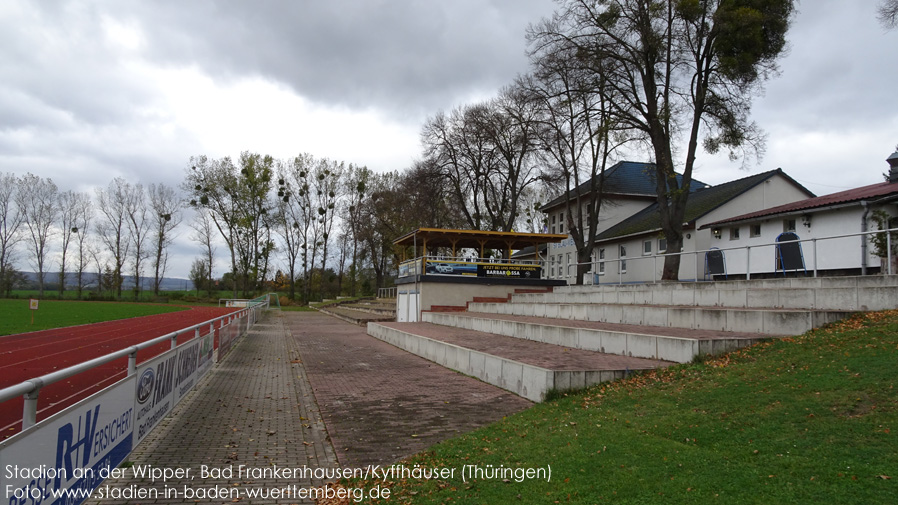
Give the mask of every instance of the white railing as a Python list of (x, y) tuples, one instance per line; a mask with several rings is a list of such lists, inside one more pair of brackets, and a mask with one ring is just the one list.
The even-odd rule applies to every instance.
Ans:
[[(22, 422), (22, 431), (36, 423), (37, 410), (39, 393), (43, 387), (97, 367), (128, 355), (127, 377), (137, 371), (137, 352), (165, 341), (170, 340), (172, 349), (176, 348), (178, 336), (194, 330), (194, 337), (198, 336), (201, 329), (207, 326), (213, 331), (216, 322), (220, 322), (220, 328), (225, 327), (225, 319), (229, 325), (232, 320), (246, 316), (252, 318), (256, 315), (254, 310), (267, 307), (267, 300), (233, 313), (222, 316), (175, 331), (94, 359), (90, 360), (4, 388), (0, 392), (0, 404), (19, 396), (24, 396), (24, 404)], [(255, 321), (251, 319), (248, 324), (249, 328)]]
[[(887, 257), (887, 274), (892, 275), (892, 247), (891, 234), (898, 231), (898, 227), (887, 230), (879, 230), (823, 237), (740, 246), (715, 248), (684, 252), (656, 254), (649, 256), (638, 256), (618, 258), (605, 258), (582, 263), (570, 263), (566, 265), (567, 276), (571, 276), (571, 268), (580, 265), (592, 265), (591, 273), (604, 277), (605, 273), (599, 273), (600, 264), (618, 264), (618, 284), (623, 284), (625, 276), (630, 267), (625, 270), (620, 267), (621, 262), (634, 263), (652, 260), (652, 278), (650, 282), (658, 282), (658, 259), (670, 256), (691, 256), (695, 259), (696, 273), (693, 282), (699, 282), (698, 268), (700, 256), (712, 251), (745, 251), (745, 277), (750, 280), (752, 272), (751, 267), (752, 250), (775, 247), (780, 245), (811, 242), (811, 267), (807, 267), (808, 262), (804, 261), (806, 271), (812, 271), (814, 277), (818, 277), (818, 242), (855, 237), (870, 236), (881, 234), (885, 234)], [(850, 268), (861, 268), (867, 265), (858, 265)], [(634, 282), (648, 282), (642, 280)], [(780, 271), (775, 269), (773, 273)]]
[(377, 298), (396, 298), (397, 294), (397, 287), (390, 287), (388, 288), (379, 288), (378, 291)]

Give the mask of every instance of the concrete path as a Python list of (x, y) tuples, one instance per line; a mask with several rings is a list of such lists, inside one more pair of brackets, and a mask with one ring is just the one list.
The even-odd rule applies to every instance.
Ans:
[[(369, 464), (389, 464), (444, 440), (528, 408), (532, 403), (503, 390), (449, 370), (366, 335), (365, 329), (322, 314), (307, 312), (273, 312), (266, 315), (203, 380), (128, 458), (132, 469), (152, 465), (161, 469), (190, 471), (189, 475), (162, 481), (135, 478), (131, 469), (123, 478), (106, 480), (100, 488), (157, 490), (158, 498), (88, 500), (84, 503), (121, 504), (176, 503), (314, 503), (289, 494), (289, 490), (322, 485), (326, 479), (273, 474), (258, 476), (238, 473), (241, 465), (256, 472), (268, 469), (297, 469), (360, 468)], [(287, 494), (265, 498), (247, 498), (247, 490), (288, 490)], [(233, 476), (200, 476), (202, 464), (211, 469), (232, 469)], [(204, 496), (186, 495), (200, 491)]]

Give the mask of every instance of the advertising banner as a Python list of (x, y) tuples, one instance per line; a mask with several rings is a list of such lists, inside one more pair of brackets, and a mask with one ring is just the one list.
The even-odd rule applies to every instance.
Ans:
[(480, 262), (440, 261), (428, 260), (426, 264), (426, 275), (464, 276), (474, 276), (482, 278), (510, 278), (537, 279), (541, 278), (541, 266), (533, 264), (516, 264)]
[(541, 276), (541, 266), (530, 264), (501, 264), (481, 263), (477, 265), (477, 277), (503, 278), (539, 279)]
[(93, 490), (123, 462), (136, 444), (134, 437), (134, 403), (135, 377), (131, 376), (24, 431), (0, 443), (0, 466), (3, 470), (3, 487), (7, 502), (11, 504), (30, 504), (77, 505), (84, 502)]

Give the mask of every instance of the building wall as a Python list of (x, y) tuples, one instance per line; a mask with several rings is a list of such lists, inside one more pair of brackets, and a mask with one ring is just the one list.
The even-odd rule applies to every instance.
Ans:
[[(749, 259), (746, 250), (726, 251), (728, 272), (744, 274), (749, 266), (752, 274), (775, 272), (775, 246), (762, 244), (773, 243), (778, 235), (794, 224), (795, 232), (802, 240), (817, 240), (801, 243), (805, 266), (811, 272), (815, 267), (819, 270), (853, 270), (863, 268), (862, 238), (858, 236), (835, 238), (830, 237), (860, 233), (862, 229), (863, 207), (859, 204), (853, 206), (814, 211), (806, 214), (778, 216), (721, 228), (721, 238), (716, 240), (722, 248), (751, 246)], [(874, 254), (873, 247), (868, 240), (866, 267), (879, 268), (881, 259)], [(874, 231), (878, 228), (868, 213), (866, 230)], [(894, 205), (886, 207), (879, 207), (893, 215), (897, 214)], [(739, 239), (731, 239), (732, 229), (740, 229)], [(754, 226), (760, 226), (760, 234), (753, 237), (751, 231)], [(876, 208), (870, 207), (870, 214)]]
[[(576, 280), (576, 268), (572, 265), (576, 263), (577, 252), (573, 240), (569, 235), (568, 239), (556, 244), (550, 244), (547, 252), (548, 256), (544, 263), (544, 271), (547, 278), (567, 280), (570, 284)], [(604, 231), (645, 208), (654, 202), (649, 198), (633, 198), (619, 197), (617, 198), (607, 198), (603, 205), (599, 214), (599, 225), (597, 233)], [(549, 233), (569, 233), (566, 221), (564, 231), (558, 231), (559, 221), (565, 209), (561, 207), (552, 210), (549, 214)], [(553, 214), (555, 218), (554, 229), (552, 221)]]

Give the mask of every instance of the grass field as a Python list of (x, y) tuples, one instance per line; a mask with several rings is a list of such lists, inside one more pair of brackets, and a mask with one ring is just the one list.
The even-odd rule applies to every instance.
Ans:
[[(635, 376), (547, 402), (483, 429), (438, 445), (403, 462), (406, 467), (455, 469), (455, 477), (425, 481), (417, 478), (386, 479), (393, 493), (387, 503), (554, 503), (667, 504), (898, 503), (898, 310), (864, 315), (791, 339), (768, 342), (719, 358)], [(465, 464), (489, 471), (480, 478), (461, 480)], [(523, 470), (551, 468), (551, 477), (523, 475)], [(380, 481), (354, 482), (350, 485), (372, 488), (386, 483)]]
[(34, 311), (34, 323), (32, 324), (32, 312), (29, 308), (29, 299), (0, 299), (0, 335), (6, 335), (62, 327), (179, 311), (186, 307), (177, 306), (113, 302), (93, 302), (40, 300), (38, 310)]

